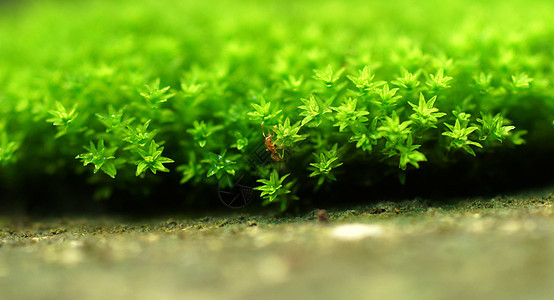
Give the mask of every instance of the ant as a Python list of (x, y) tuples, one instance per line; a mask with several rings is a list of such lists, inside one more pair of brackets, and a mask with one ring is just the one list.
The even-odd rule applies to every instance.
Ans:
[[(281, 155), (277, 151), (276, 143), (277, 139), (275, 142), (272, 142), (272, 139), (275, 135), (271, 134), (271, 130), (268, 130), (268, 134), (267, 137), (264, 131), (264, 122), (262, 122), (261, 125), (262, 129), (262, 133), (265, 139), (265, 146), (268, 148), (265, 150), (271, 152), (271, 158), (275, 161), (277, 162), (284, 158), (284, 148)], [(277, 126), (274, 126), (274, 131), (276, 127)]]

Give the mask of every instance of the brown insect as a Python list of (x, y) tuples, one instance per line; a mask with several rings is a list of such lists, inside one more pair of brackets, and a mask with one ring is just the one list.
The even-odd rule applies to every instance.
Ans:
[[(265, 146), (268, 148), (265, 150), (271, 152), (271, 157), (274, 161), (278, 162), (279, 161), (283, 158), (284, 154), (284, 148), (281, 155), (277, 152), (276, 141), (277, 141), (276, 139), (273, 143), (272, 139), (275, 135), (271, 134), (271, 130), (268, 130), (268, 135), (265, 134), (264, 127), (264, 122), (261, 123), (262, 131), (263, 135), (265, 139)], [(276, 127), (277, 126), (274, 126), (274, 131)]]

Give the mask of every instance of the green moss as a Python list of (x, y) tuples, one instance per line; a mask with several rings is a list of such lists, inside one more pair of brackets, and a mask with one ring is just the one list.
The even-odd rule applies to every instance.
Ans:
[[(372, 3), (365, 1), (292, 1), (288, 4), (268, 1), (140, 1), (81, 1), (77, 2), (39, 1), (18, 7), (4, 6), (0, 23), (0, 164), (0, 176), (24, 187), (29, 178), (61, 175), (69, 177), (92, 173), (89, 182), (79, 176), (80, 184), (93, 184), (99, 197), (110, 198), (113, 190), (128, 191), (138, 184), (153, 195), (159, 181), (183, 182), (189, 191), (205, 187), (230, 186), (245, 174), (264, 182), (277, 171), (286, 190), (274, 187), (272, 200), (286, 210), (299, 191), (317, 190), (334, 185), (347, 185), (354, 176), (366, 184), (386, 174), (405, 180), (405, 174), (420, 168), (441, 168), (447, 171), (450, 164), (469, 155), (477, 156), (529, 142), (539, 148), (552, 146), (554, 110), (551, 42), (554, 32), (551, 22), (554, 5), (545, 1), (428, 1), (415, 3), (401, 0)], [(265, 151), (261, 123), (271, 135), (275, 156)], [(171, 173), (161, 177), (157, 171)]]

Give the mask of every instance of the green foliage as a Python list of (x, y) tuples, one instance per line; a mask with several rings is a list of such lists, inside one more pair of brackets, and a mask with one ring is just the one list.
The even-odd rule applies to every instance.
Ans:
[(451, 131), (449, 132), (443, 132), (442, 134), (451, 138), (450, 147), (457, 149), (462, 149), (474, 156), (476, 155), (474, 151), (470, 146), (474, 146), (482, 148), (482, 145), (469, 139), (469, 134), (478, 129), (478, 127), (472, 126), (468, 128), (467, 122), (461, 121), (465, 125), (461, 125), (460, 118), (455, 120), (455, 126), (445, 123), (446, 127)]
[(293, 182), (284, 183), (285, 179), (290, 175), (290, 173), (280, 177), (276, 169), (272, 171), (269, 179), (260, 179), (256, 182), (263, 184), (253, 189), (261, 191), (261, 196), (263, 199), (263, 204), (267, 205), (273, 202), (281, 202), (281, 209), (282, 211), (286, 210), (288, 200), (295, 199), (294, 195), (292, 198), (287, 197), (287, 194), (291, 193)]
[(323, 121), (324, 121), (325, 117), (324, 115), (332, 111), (328, 108), (322, 108), (315, 98), (312, 94), (308, 99), (302, 98), (301, 100), (304, 105), (297, 107), (303, 111), (298, 115), (304, 117), (301, 123), (301, 127), (307, 124), (311, 127), (316, 127), (320, 126)]
[(76, 111), (76, 104), (69, 112), (60, 102), (56, 102), (56, 110), (50, 110), (49, 112), (52, 116), (52, 118), (45, 120), (48, 122), (53, 123), (53, 125), (58, 127), (58, 131), (54, 138), (58, 138), (66, 134), (71, 130), (75, 131), (75, 126), (71, 126), (78, 115)]
[(520, 74), (513, 75), (511, 76), (512, 82), (512, 86), (514, 90), (514, 91), (518, 91), (529, 88), (530, 84), (533, 80), (532, 78), (529, 78), (527, 74), (523, 73), (518, 73)]
[(15, 154), (19, 147), (19, 143), (12, 141), (9, 140), (6, 131), (5, 133), (0, 123), (0, 164), (5, 165), (11, 162), (15, 162), (16, 159)]
[(326, 179), (333, 181), (337, 180), (335, 176), (330, 171), (342, 165), (344, 163), (338, 161), (337, 148), (337, 144), (334, 144), (331, 150), (317, 154), (313, 153), (317, 162), (315, 163), (310, 163), (311, 167), (307, 168), (313, 172), (308, 176), (313, 177), (318, 176), (319, 178), (317, 184), (318, 187), (321, 186)]
[(278, 139), (280, 147), (291, 147), (295, 143), (305, 139), (307, 137), (297, 134), (301, 128), (300, 121), (292, 125), (290, 123), (290, 119), (286, 118), (282, 124), (278, 124), (274, 129), (274, 131)]
[[(140, 149), (146, 145), (150, 141), (154, 138), (157, 133), (157, 130), (149, 131), (148, 130), (151, 120), (147, 120), (143, 125), (134, 125), (136, 126), (127, 125), (127, 127), (124, 131), (124, 135), (122, 140), (132, 144), (124, 149)], [(109, 132), (110, 128), (105, 131)]]
[(100, 140), (98, 143), (98, 146), (95, 146), (91, 140), (89, 147), (83, 147), (89, 152), (78, 155), (76, 158), (82, 160), (84, 167), (91, 163), (95, 165), (94, 174), (101, 170), (108, 175), (113, 178), (115, 178), (117, 171), (114, 162), (115, 156), (113, 156), (118, 147), (106, 148), (104, 144), (104, 140)]
[(418, 106), (409, 102), (407, 103), (413, 108), (414, 112), (410, 117), (414, 124), (421, 129), (432, 128), (437, 128), (436, 125), (438, 119), (446, 115), (445, 113), (440, 113), (438, 109), (433, 106), (438, 96), (434, 96), (426, 102), (424, 97), (422, 93), (420, 93)]
[(341, 75), (344, 71), (344, 68), (342, 68), (337, 71), (333, 71), (333, 69), (331, 65), (326, 65), (328, 66), (324, 69), (320, 70), (314, 70), (314, 78), (319, 81), (323, 83), (324, 83), (325, 86), (330, 87), (339, 79)]
[(388, 115), (393, 112), (397, 105), (397, 102), (402, 96), (396, 94), (399, 88), (390, 89), (388, 84), (384, 84), (384, 86), (380, 89), (375, 89), (375, 93), (380, 97), (373, 102), (378, 106), (380, 110), (384, 115)]
[(219, 126), (214, 126), (208, 125), (203, 121), (199, 122), (195, 120), (193, 124), (193, 128), (187, 130), (187, 132), (191, 134), (200, 147), (205, 147), (208, 137), (209, 137), (217, 131), (221, 129), (222, 129), (223, 126), (217, 125)]
[(262, 98), (260, 106), (259, 104), (253, 103), (251, 104), (254, 109), (254, 111), (248, 113), (248, 116), (249, 114), (251, 120), (253, 120), (261, 122), (265, 122), (266, 120), (270, 120), (278, 116), (282, 111), (282, 110), (273, 111), (272, 113), (271, 108), (271, 103), (269, 102), (266, 103), (266, 100)]
[(435, 93), (440, 92), (438, 91), (451, 87), (447, 84), (454, 78), (447, 76), (444, 75), (444, 71), (442, 68), (438, 70), (436, 75), (432, 74), (428, 74), (430, 78), (426, 81), (426, 83), (429, 87), (430, 91)]
[[(114, 131), (119, 132), (128, 128), (133, 131), (133, 127), (129, 127), (130, 123), (134, 120), (133, 118), (125, 120), (122, 120), (123, 117), (124, 107), (119, 110), (115, 110), (113, 106), (109, 104), (108, 109), (108, 114), (104, 115), (97, 113), (96, 115), (101, 123), (106, 127), (106, 132), (108, 133)], [(147, 129), (144, 127), (143, 132)], [(145, 126), (147, 127), (149, 122)], [(135, 134), (130, 134), (133, 135)]]
[(360, 130), (356, 130), (354, 135), (350, 137), (349, 141), (356, 142), (356, 148), (360, 148), (365, 151), (372, 152), (373, 148), (377, 143), (378, 139), (382, 137), (377, 129), (378, 118), (374, 118), (369, 127), (362, 126)]
[(491, 143), (495, 141), (501, 142), (510, 135), (511, 130), (515, 129), (515, 126), (504, 126), (505, 122), (504, 118), (500, 114), (496, 114), (494, 117), (490, 114), (481, 113), (482, 115), (482, 119), (477, 119), (477, 122), (481, 123), (481, 127), (478, 127), (480, 134), (480, 140)]
[(336, 111), (335, 117), (336, 123), (333, 125), (339, 127), (339, 131), (344, 131), (347, 127), (366, 122), (369, 119), (365, 116), (369, 114), (369, 112), (364, 110), (365, 109), (356, 110), (357, 100), (352, 98), (348, 98), (341, 106), (330, 108)]
[[(140, 94), (144, 99), (148, 107), (153, 110), (159, 108), (161, 104), (165, 102), (170, 98), (175, 95), (169, 92), (170, 87), (169, 86), (159, 89), (160, 81), (158, 77), (151, 85), (145, 85), (145, 87)], [(191, 91), (184, 91), (187, 92)]]
[(420, 82), (418, 78), (421, 71), (421, 70), (413, 74), (409, 72), (406, 70), (403, 71), (403, 75), (402, 77), (398, 77), (397, 80), (390, 82), (394, 85), (398, 86), (407, 90), (408, 91), (412, 91), (416, 89), (420, 84)]
[(233, 134), (236, 139), (236, 142), (230, 146), (237, 149), (243, 152), (246, 148), (248, 145), (248, 139), (245, 137), (243, 135), (240, 131), (235, 131)]
[(149, 145), (147, 149), (138, 149), (136, 150), (140, 157), (135, 163), (137, 167), (135, 175), (138, 176), (147, 170), (150, 170), (155, 175), (157, 171), (166, 172), (170, 171), (162, 164), (167, 163), (173, 163), (174, 161), (169, 158), (161, 156), (164, 148), (156, 144), (154, 140), (152, 140)]
[(347, 76), (348, 79), (354, 83), (359, 90), (364, 91), (371, 91), (387, 82), (383, 81), (373, 82), (374, 77), (375, 79), (375, 74), (371, 73), (369, 66), (364, 66), (364, 67), (361, 71), (360, 69), (358, 76), (348, 75)]
[(210, 167), (206, 176), (209, 177), (215, 175), (219, 180), (222, 176), (224, 171), (225, 172), (231, 175), (235, 175), (235, 170), (232, 166), (237, 163), (226, 158), (225, 157), (225, 152), (221, 153), (223, 154), (218, 155), (213, 153), (209, 153), (208, 158), (202, 161), (203, 163), (207, 163)]
[[(0, 179), (24, 186), (28, 177), (91, 175), (91, 180), (78, 179), (101, 190), (132, 190), (134, 185), (153, 192), (161, 181), (180, 182), (188, 193), (212, 187), (215, 194), (222, 181), (233, 183), (244, 175), (257, 177), (264, 204), (278, 204), (285, 211), (300, 192), (352, 183), (350, 179), (359, 179), (359, 185), (376, 184), (383, 176), (420, 176), (417, 169), (429, 167), (444, 170), (461, 159), (474, 159), (477, 166), (483, 154), (522, 145), (539, 149), (554, 138), (554, 70), (552, 46), (554, 4), (546, 1), (476, 1), (472, 2), (418, 1), (294, 1), (283, 6), (269, 1), (178, 1), (73, 1), (36, 1), (13, 11), (0, 11), (0, 65)], [(92, 175), (80, 163), (94, 166)], [(203, 201), (204, 196), (189, 201)]]
[(394, 144), (400, 141), (407, 139), (409, 134), (411, 134), (411, 128), (409, 127), (412, 123), (412, 121), (405, 121), (401, 122), (397, 113), (394, 110), (391, 117), (385, 117), (383, 121), (381, 126), (377, 129), (381, 134), (383, 136), (390, 142)]
[(427, 159), (423, 153), (416, 151), (421, 145), (413, 145), (412, 135), (408, 135), (405, 141), (405, 144), (397, 144), (391, 155), (396, 155), (400, 157), (399, 167), (403, 170), (406, 170), (408, 163), (419, 169), (419, 162), (427, 161)]

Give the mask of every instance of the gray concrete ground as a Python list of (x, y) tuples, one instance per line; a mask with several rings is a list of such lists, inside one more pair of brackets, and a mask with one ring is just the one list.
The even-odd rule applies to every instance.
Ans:
[(510, 196), (444, 201), (411, 200), (400, 203), (384, 202), (348, 210), (329, 211), (329, 222), (320, 222), (315, 212), (299, 218), (285, 218), (245, 215), (235, 215), (195, 219), (182, 217), (135, 221), (115, 218), (72, 218), (37, 220), (5, 217), (0, 220), (0, 299), (316, 299), (554, 299), (554, 215), (552, 189)]

